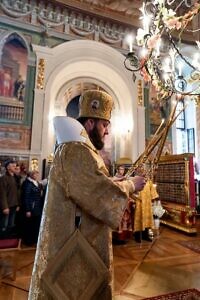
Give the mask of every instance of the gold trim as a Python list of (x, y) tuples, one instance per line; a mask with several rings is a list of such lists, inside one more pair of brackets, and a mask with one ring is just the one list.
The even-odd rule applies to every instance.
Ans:
[(40, 58), (38, 64), (38, 68), (37, 83), (37, 89), (39, 89), (43, 90), (44, 88), (44, 82), (45, 76), (44, 78), (45, 68), (45, 60), (42, 58)]
[(88, 135), (86, 131), (84, 130), (86, 129), (82, 129), (80, 135), (81, 136), (87, 139), (88, 139)]
[(167, 221), (163, 220), (160, 220), (161, 223), (167, 225), (176, 229), (181, 230), (188, 233), (197, 233), (197, 229), (195, 227), (189, 228), (181, 225), (175, 224), (172, 222)]
[(189, 160), (185, 161), (185, 178), (184, 182), (185, 194), (185, 200), (186, 206), (189, 206), (190, 202), (190, 189), (189, 184), (190, 180), (189, 175), (189, 161), (187, 161)]
[(37, 158), (32, 158), (31, 161), (31, 168), (30, 166), (31, 171), (38, 171), (39, 169), (39, 162)]
[(143, 96), (142, 81), (143, 80), (138, 80), (137, 91), (138, 89), (138, 106), (144, 106)]
[[(165, 208), (170, 210), (174, 212), (181, 211), (190, 213), (194, 213), (196, 212), (195, 208), (189, 207), (191, 206), (187, 206), (184, 204), (179, 204), (179, 205), (173, 202), (170, 202), (162, 201), (163, 208), (164, 206)], [(184, 207), (181, 207), (182, 206)]]
[(196, 106), (200, 106), (200, 95), (198, 95), (194, 97), (194, 99)]
[(189, 153), (184, 153), (184, 154), (169, 155), (161, 156), (159, 162), (159, 164), (166, 163), (164, 162), (169, 161), (171, 165), (171, 163), (176, 163), (180, 161), (180, 162), (187, 161), (192, 157), (193, 157), (193, 154)]

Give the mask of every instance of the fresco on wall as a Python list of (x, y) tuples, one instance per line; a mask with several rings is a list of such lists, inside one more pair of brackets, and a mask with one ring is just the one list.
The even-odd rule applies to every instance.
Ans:
[(170, 102), (166, 101), (162, 103), (160, 102), (159, 95), (158, 95), (153, 87), (150, 88), (149, 101), (149, 111), (150, 129), (150, 135), (152, 135), (155, 133), (159, 126), (163, 118), (165, 119), (169, 114), (169, 103)]
[[(158, 95), (153, 87), (150, 87), (148, 97), (149, 101), (148, 110), (148, 123), (150, 136), (147, 137), (146, 142), (146, 146), (149, 142), (151, 137), (153, 136), (160, 125), (162, 121), (162, 119), (164, 119), (168, 118), (170, 111), (170, 106), (169, 101), (160, 102), (159, 95)], [(172, 146), (171, 133), (171, 129), (166, 140), (163, 148), (162, 155), (168, 154), (172, 153)], [(154, 156), (158, 149), (157, 145), (152, 153), (152, 156)]]
[(0, 131), (0, 144), (2, 149), (26, 150), (30, 149), (31, 131), (31, 127), (24, 124), (26, 123), (29, 117), (29, 113), (25, 114), (25, 109), (28, 101), (25, 98), (25, 93), (27, 82), (28, 55), (29, 53), (28, 44), (24, 38), (16, 32), (10, 32), (2, 32), (0, 48), (0, 124), (1, 122)]
[(25, 89), (26, 76), (27, 70), (27, 50), (20, 41), (19, 39), (13, 38), (5, 44), (3, 48), (1, 60), (0, 75), (0, 97), (4, 99), (9, 99), (8, 98), (22, 102), (24, 101)]

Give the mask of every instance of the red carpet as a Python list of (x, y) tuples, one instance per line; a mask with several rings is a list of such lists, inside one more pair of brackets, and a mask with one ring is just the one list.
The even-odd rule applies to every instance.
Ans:
[(200, 253), (200, 239), (194, 239), (194, 240), (178, 241), (178, 244), (182, 245), (182, 246), (187, 248), (195, 252)]
[(196, 289), (188, 289), (183, 291), (171, 293), (163, 295), (153, 297), (149, 298), (145, 298), (145, 300), (149, 299), (150, 300), (200, 300), (200, 291), (199, 291)]

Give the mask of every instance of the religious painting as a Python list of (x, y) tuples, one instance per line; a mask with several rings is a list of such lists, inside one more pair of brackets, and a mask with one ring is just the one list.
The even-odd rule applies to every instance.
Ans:
[[(156, 132), (160, 125), (163, 119), (167, 119), (169, 117), (170, 111), (170, 99), (162, 101), (159, 97), (159, 95), (155, 90), (153, 86), (145, 86), (144, 91), (144, 100), (146, 111), (146, 120), (145, 124), (146, 140), (146, 146), (148, 145), (151, 140), (151, 139)], [(172, 153), (172, 145), (171, 134), (171, 130), (169, 130), (168, 136), (164, 144), (161, 155)], [(156, 154), (158, 150), (158, 144), (152, 152), (152, 156), (153, 158)]]
[(150, 135), (153, 135), (156, 131), (161, 123), (162, 119), (166, 119), (168, 117), (169, 113), (169, 102), (168, 100), (162, 101), (160, 100), (159, 95), (155, 90), (156, 89), (152, 86), (150, 87), (149, 100), (149, 115)]
[(22, 102), (24, 101), (25, 89), (25, 85), (27, 69), (27, 61), (28, 55), (27, 50), (20, 40), (17, 35), (9, 40), (5, 43), (3, 48), (1, 60), (0, 77), (0, 97), (4, 99), (8, 99), (8, 98)]

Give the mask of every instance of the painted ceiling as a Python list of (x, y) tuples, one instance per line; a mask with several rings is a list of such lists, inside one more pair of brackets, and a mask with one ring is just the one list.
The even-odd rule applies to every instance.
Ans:
[[(136, 27), (141, 27), (141, 20), (138, 18), (142, 15), (140, 9), (142, 6), (143, 0), (57, 0), (53, 2), (58, 2), (70, 7), (72, 7), (78, 11), (84, 11), (88, 13), (100, 16), (105, 18), (111, 19), (118, 22)], [(177, 0), (169, 2), (173, 4), (170, 7), (177, 10), (177, 16), (182, 15), (190, 10), (186, 5), (191, 5), (191, 1), (194, 3), (199, 1), (195, 0), (185, 0), (177, 2)], [(189, 26), (190, 31), (191, 29), (195, 30), (200, 28), (200, 16), (196, 16)], [(184, 39), (188, 41), (195, 41), (195, 39), (199, 39), (200, 33), (192, 35), (186, 32), (184, 35)]]

